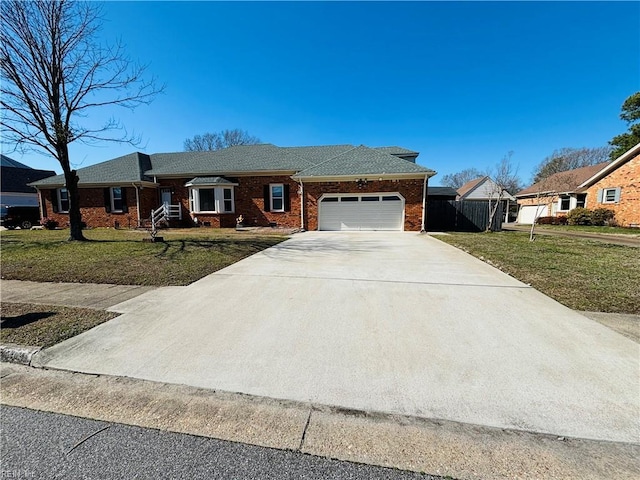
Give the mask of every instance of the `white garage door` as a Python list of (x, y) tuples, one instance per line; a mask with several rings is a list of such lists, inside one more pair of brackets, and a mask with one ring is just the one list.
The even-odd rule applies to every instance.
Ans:
[(399, 193), (382, 193), (380, 194), (334, 194), (321, 198), (319, 205), (319, 230), (331, 231), (348, 230), (352, 231), (369, 230), (403, 230), (404, 222), (404, 199)]
[(517, 223), (524, 224), (532, 224), (536, 218), (542, 215), (546, 205), (530, 205), (528, 206), (522, 206), (519, 211), (517, 219)]

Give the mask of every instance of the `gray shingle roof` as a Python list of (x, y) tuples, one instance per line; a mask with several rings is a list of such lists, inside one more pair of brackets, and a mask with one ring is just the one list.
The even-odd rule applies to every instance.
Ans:
[(28, 185), (32, 182), (35, 182), (41, 179), (55, 175), (54, 171), (41, 170), (30, 168), (31, 167), (22, 168), (3, 166), (0, 169), (0, 182), (1, 186), (0, 190), (4, 193), (36, 193), (35, 189)]
[[(430, 170), (390, 154), (383, 150), (363, 146), (341, 145), (290, 147), (280, 147), (270, 144), (236, 146), (216, 151), (163, 153), (147, 155), (138, 152), (77, 170), (81, 184), (122, 184), (153, 180), (153, 176), (162, 177), (183, 177), (187, 176), (207, 179), (241, 173), (265, 173), (275, 172), (292, 174), (298, 172), (300, 177), (342, 176), (349, 175), (414, 174), (434, 173)], [(33, 183), (37, 187), (55, 187), (64, 185), (64, 176), (58, 175)]]
[(384, 147), (373, 147), (374, 149), (379, 150), (392, 155), (399, 156), (407, 156), (414, 155), (416, 156), (420, 153), (402, 147), (396, 146), (388, 146)]
[(223, 150), (213, 151), (167, 153), (153, 154), (152, 159), (153, 168), (146, 174), (156, 176), (194, 174), (210, 175), (249, 172), (287, 171), (294, 172), (315, 164), (313, 160), (299, 157), (296, 152), (270, 144), (252, 145), (234, 146)]
[(361, 145), (350, 149), (338, 155), (311, 167), (303, 170), (295, 176), (299, 178), (341, 176), (379, 175), (390, 174), (417, 174), (436, 173), (431, 170), (381, 151)]
[(185, 184), (186, 186), (197, 185), (238, 185), (233, 182), (227, 179), (217, 176), (215, 177), (198, 177), (194, 178)]
[(437, 186), (428, 186), (427, 193), (428, 196), (449, 196), (454, 198), (458, 195), (457, 191), (453, 188), (449, 187)]
[[(77, 172), (80, 184), (117, 184), (138, 183), (142, 181), (152, 181), (152, 179), (143, 173), (151, 168), (151, 161), (149, 155), (137, 152), (79, 169)], [(65, 184), (64, 175), (57, 175), (32, 183), (32, 185), (40, 187), (55, 186), (61, 186)]]
[(25, 169), (29, 169), (32, 168), (28, 166), (12, 159), (4, 155), (0, 154), (0, 166), (2, 167), (19, 168)]

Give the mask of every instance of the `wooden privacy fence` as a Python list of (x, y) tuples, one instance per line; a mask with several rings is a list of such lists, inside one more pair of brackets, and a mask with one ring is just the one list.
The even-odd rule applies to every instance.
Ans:
[[(427, 205), (427, 214), (426, 223), (427, 231), (455, 231), (474, 232), (485, 231), (489, 220), (489, 201), (465, 201), (443, 200), (428, 200)], [(502, 223), (504, 216), (504, 201), (499, 206), (493, 220), (491, 228), (492, 231), (500, 231), (502, 228)]]

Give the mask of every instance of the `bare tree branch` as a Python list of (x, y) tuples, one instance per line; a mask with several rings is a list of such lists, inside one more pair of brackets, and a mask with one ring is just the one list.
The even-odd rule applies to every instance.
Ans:
[(259, 138), (251, 135), (246, 131), (239, 129), (234, 129), (230, 130), (225, 130), (215, 133), (206, 133), (202, 135), (196, 135), (190, 139), (185, 139), (184, 146), (185, 151), (212, 151), (226, 148), (237, 145), (252, 145), (262, 143)]
[(76, 171), (71, 169), (68, 145), (75, 141), (91, 144), (104, 141), (123, 142), (135, 145), (140, 141), (139, 135), (129, 134), (120, 122), (110, 118), (101, 127), (88, 127), (80, 122), (88, 113), (105, 106), (118, 106), (131, 109), (151, 102), (164, 88), (157, 86), (156, 79), (144, 80), (146, 66), (133, 64), (124, 53), (124, 47), (119, 42), (112, 46), (101, 45), (97, 38), (102, 19), (102, 11), (96, 3), (68, 0), (5, 0), (0, 3), (1, 24), (0, 35), (0, 104), (3, 110), (0, 122), (4, 142), (20, 147), (47, 151), (58, 160), (64, 173), (70, 201), (69, 215), (71, 232), (70, 239), (83, 240)]

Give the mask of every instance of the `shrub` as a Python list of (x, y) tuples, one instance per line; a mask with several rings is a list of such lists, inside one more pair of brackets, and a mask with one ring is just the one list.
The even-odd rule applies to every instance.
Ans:
[(601, 226), (605, 225), (609, 225), (613, 223), (614, 214), (615, 214), (613, 210), (605, 208), (594, 209), (591, 213), (591, 220), (593, 225)]
[(569, 225), (592, 225), (592, 213), (589, 209), (578, 207), (570, 211), (567, 215), (567, 221)]
[(567, 217), (565, 216), (545, 216), (543, 217), (539, 217), (536, 222), (537, 224), (544, 225), (566, 225), (567, 223)]
[(49, 230), (53, 230), (58, 227), (58, 222), (53, 219), (44, 217), (46, 218), (42, 218), (40, 224), (45, 228)]

